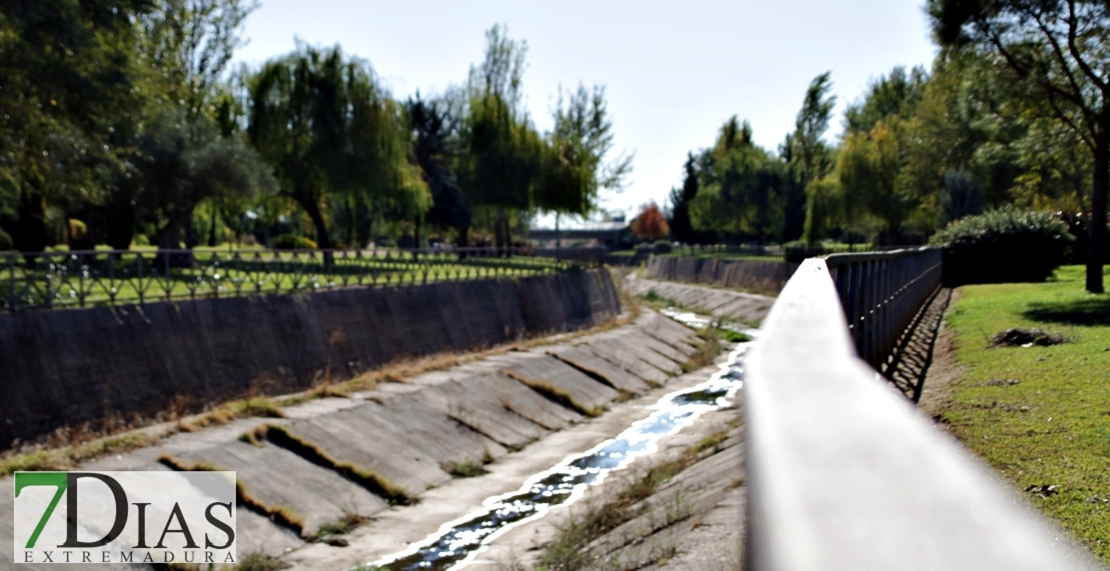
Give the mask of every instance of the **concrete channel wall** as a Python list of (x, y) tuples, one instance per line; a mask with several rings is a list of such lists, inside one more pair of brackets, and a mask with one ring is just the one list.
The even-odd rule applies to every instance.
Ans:
[[(500, 462), (511, 454), (564, 429), (584, 422), (625, 398), (642, 395), (681, 379), (681, 365), (696, 352), (697, 333), (653, 312), (645, 311), (632, 324), (548, 345), (496, 355), (449, 369), (431, 372), (340, 398), (326, 397), (284, 407), (284, 418), (240, 418), (225, 426), (169, 436), (153, 446), (107, 456), (82, 464), (84, 470), (168, 470), (206, 465), (236, 471), (240, 487), (254, 499), (250, 506), (241, 504), (237, 512), (238, 555), (261, 552), (276, 556), (304, 546), (323, 525), (336, 522), (352, 512), (370, 518), (389, 510), (392, 503), (409, 503), (383, 494), (383, 483), (424, 505), (423, 496), (447, 485), (456, 475), (452, 467), (466, 463)], [(12, 518), (0, 518), (0, 570), (12, 569)], [(485, 495), (514, 491), (521, 481), (493, 478)], [(12, 513), (14, 496), (0, 493), (0, 513)], [(290, 519), (282, 521), (266, 510), (283, 505)], [(240, 434), (259, 434), (259, 428), (271, 428), (254, 442), (242, 441)], [(375, 475), (377, 485), (351, 476), (355, 473)], [(603, 280), (603, 274), (583, 274), (583, 279)], [(13, 485), (9, 477), (0, 479), (0, 487)], [(593, 433), (591, 444), (607, 437)], [(351, 561), (334, 568), (348, 568), (359, 561)], [(391, 553), (404, 547), (383, 545)], [(441, 505), (446, 513), (458, 506)], [(443, 521), (432, 521), (432, 531)]]
[(647, 261), (647, 277), (663, 280), (690, 283), (700, 283), (772, 294), (779, 292), (797, 269), (798, 264), (774, 261), (732, 260), (713, 258), (685, 257), (661, 257), (653, 256)]
[(342, 380), (403, 357), (479, 349), (524, 337), (589, 327), (620, 313), (619, 299), (607, 269), (526, 278), (455, 282), (397, 288), (352, 288), (308, 294), (228, 298), (128, 306), (0, 314), (0, 385), (5, 398), (0, 400), (0, 446), (42, 436), (64, 425), (99, 424), (111, 419), (126, 421), (135, 415), (153, 415), (172, 406), (183, 412), (197, 411), (212, 403), (253, 394), (278, 394), (304, 389), (323, 379)]

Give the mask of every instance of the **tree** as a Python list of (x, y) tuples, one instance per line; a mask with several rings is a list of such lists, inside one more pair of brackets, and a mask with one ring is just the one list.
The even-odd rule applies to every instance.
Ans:
[(379, 88), (369, 64), (361, 60), (345, 58), (339, 47), (323, 50), (300, 44), (293, 54), (268, 62), (247, 81), (250, 101), (248, 134), (252, 144), (274, 169), (281, 194), (297, 202), (311, 219), (321, 249), (334, 247), (324, 207), (334, 195), (345, 195), (365, 204), (377, 202), (405, 216), (420, 216), (430, 206), (431, 197), (427, 187), (408, 160), (409, 136), (399, 107)]
[(495, 208), (494, 234), (496, 246), (501, 247), (510, 243), (509, 221), (505, 210), (524, 210), (530, 206), (530, 190), (540, 172), (544, 142), (532, 126), (522, 103), (522, 80), (527, 50), (527, 42), (507, 38), (507, 28), (496, 25), (486, 32), (487, 46), (484, 60), (478, 67), (471, 67), (466, 90), (466, 107), (463, 136), (467, 143), (467, 159), (462, 170), (464, 185), (471, 205)]
[(641, 239), (653, 241), (663, 238), (669, 234), (669, 228), (666, 221), (666, 218), (656, 203), (653, 201), (649, 203), (642, 205), (640, 212), (631, 224), (631, 229), (634, 235)]
[(845, 190), (845, 208), (850, 219), (865, 215), (873, 216), (884, 222), (883, 242), (890, 244), (897, 243), (903, 225), (921, 203), (922, 195), (919, 188), (909, 182), (902, 169), (905, 161), (904, 124), (898, 116), (890, 116), (876, 123), (869, 132), (856, 132), (848, 134), (840, 151), (837, 168), (840, 182)]
[(458, 139), (458, 120), (443, 101), (435, 100), (425, 101), (418, 93), (405, 104), (410, 125), (415, 135), (414, 155), (432, 195), (433, 203), (426, 217), (429, 223), (444, 228), (454, 228), (458, 231), (459, 246), (466, 247), (467, 243), (465, 238), (472, 223), (472, 215), (453, 164), (462, 153)]
[(191, 117), (199, 114), (216, 115), (220, 94), (225, 89), (222, 76), (233, 56), (235, 49), (243, 43), (239, 35), (245, 19), (258, 5), (258, 1), (240, 0), (157, 0), (154, 9), (137, 19), (141, 35), (141, 47), (138, 57), (139, 66), (151, 69), (150, 80), (157, 87), (153, 95), (164, 104), (182, 106), (186, 115)]
[(612, 124), (609, 118), (603, 86), (595, 86), (590, 91), (580, 84), (575, 92), (571, 92), (565, 101), (561, 90), (553, 113), (554, 127), (546, 139), (547, 146), (541, 166), (540, 176), (532, 190), (532, 206), (541, 210), (556, 213), (556, 225), (559, 216), (564, 214), (584, 216), (596, 210), (599, 194), (602, 189), (620, 189), (626, 176), (631, 172), (631, 156), (622, 154), (609, 162), (605, 160), (612, 148)]
[(692, 222), (696, 229), (730, 233), (739, 239), (745, 235), (752, 236), (761, 241), (773, 235), (782, 228), (782, 216), (781, 199), (785, 173), (782, 164), (764, 149), (753, 144), (751, 125), (746, 121), (742, 123), (733, 115), (721, 128), (715, 146), (702, 156), (698, 194), (690, 208)]
[(813, 247), (828, 234), (831, 229), (843, 222), (843, 192), (838, 176), (832, 174), (812, 181), (806, 187), (807, 207), (803, 238), (808, 247)]
[(137, 197), (138, 209), (155, 224), (158, 249), (180, 249), (181, 235), (200, 201), (218, 199), (249, 199), (259, 192), (272, 192), (276, 186), (268, 168), (251, 148), (247, 146), (237, 137), (222, 137), (213, 121), (201, 117), (190, 120), (170, 109), (151, 119), (136, 142), (136, 152), (129, 158), (136, 163), (139, 174), (126, 184), (136, 186), (133, 195)]
[(1104, 291), (1102, 268), (1106, 251), (1107, 192), (1110, 187), (1110, 62), (1107, 57), (1107, 38), (1110, 32), (1110, 4), (1087, 0), (930, 0), (928, 6), (935, 37), (946, 49), (975, 51), (995, 58), (1012, 73), (1013, 79), (1029, 89), (1030, 111), (1053, 117), (1071, 129), (1083, 142), (1093, 158), (1093, 166), (1089, 232), (1090, 246), (1087, 259), (1086, 289), (1096, 294)]
[(832, 85), (830, 79), (831, 72), (827, 72), (816, 77), (808, 87), (802, 108), (797, 115), (795, 132), (788, 136), (780, 152), (791, 168), (792, 184), (785, 185), (783, 241), (791, 241), (802, 235), (806, 216), (806, 189), (810, 182), (822, 177), (828, 172), (832, 165), (831, 153), (822, 139), (828, 128), (837, 97), (828, 95)]
[(672, 215), (670, 225), (672, 234), (676, 240), (685, 243), (695, 243), (696, 235), (690, 217), (690, 206), (698, 194), (698, 176), (694, 154), (688, 153), (687, 160), (683, 167), (684, 171), (683, 183), (681, 188), (673, 188), (670, 195), (671, 211)]
[(6, 2), (0, 9), (0, 117), (0, 180), (6, 190), (0, 193), (0, 231), (10, 235), (15, 248), (26, 251), (40, 251), (52, 241), (47, 228), (47, 205), (59, 206), (63, 214), (85, 202), (103, 202), (115, 176), (126, 168), (120, 159), (121, 144), (131, 130), (141, 98), (135, 89), (133, 55), (137, 44), (132, 19), (151, 8), (147, 0), (44, 0), (33, 2)]
[(845, 129), (850, 132), (868, 132), (879, 122), (892, 115), (908, 118), (912, 115), (915, 108), (922, 98), (925, 85), (928, 79), (925, 69), (919, 66), (912, 68), (908, 75), (904, 67), (895, 66), (889, 75), (883, 75), (877, 80), (869, 83), (865, 97), (849, 106), (845, 113)]

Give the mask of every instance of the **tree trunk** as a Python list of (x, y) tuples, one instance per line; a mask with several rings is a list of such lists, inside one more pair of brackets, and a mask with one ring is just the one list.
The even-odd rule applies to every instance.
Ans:
[(506, 237), (503, 232), (504, 211), (502, 207), (497, 207), (497, 214), (495, 224), (495, 247), (499, 250), (504, 247)]
[(1092, 293), (1104, 293), (1102, 270), (1105, 252), (1105, 247), (1107, 216), (1107, 193), (1110, 180), (1110, 105), (1104, 112), (1100, 131), (1096, 138), (1093, 184), (1091, 202), (1091, 215), (1089, 227), (1089, 245), (1086, 269), (1086, 290)]
[(334, 260), (332, 250), (333, 246), (323, 217), (318, 204), (310, 200), (300, 203), (310, 217), (316, 230), (318, 248), (324, 251), (324, 265), (332, 265)]
[(556, 248), (562, 248), (561, 239), (561, 235), (559, 231), (560, 223), (560, 214), (556, 212), (555, 219), (555, 226), (556, 244)]
[(465, 225), (458, 228), (457, 246), (463, 250), (459, 252), (459, 260), (466, 259), (467, 253), (465, 249), (469, 247), (469, 237), (470, 225)]
[(157, 231), (157, 245), (159, 251), (155, 259), (155, 268), (167, 268), (191, 267), (195, 264), (192, 252), (181, 252), (181, 233), (188, 221), (190, 212), (178, 215), (171, 219), (167, 225)]
[(216, 233), (217, 217), (217, 211), (215, 205), (211, 203), (211, 212), (209, 233), (208, 242), (208, 247), (215, 247), (217, 239)]

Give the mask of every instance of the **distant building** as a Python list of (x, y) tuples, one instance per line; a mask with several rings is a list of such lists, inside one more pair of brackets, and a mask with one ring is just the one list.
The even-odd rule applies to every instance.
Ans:
[(611, 249), (619, 243), (621, 234), (626, 234), (630, 233), (629, 224), (622, 217), (618, 220), (600, 222), (590, 221), (578, 223), (568, 228), (560, 228), (557, 234), (555, 228), (533, 228), (529, 230), (528, 239), (535, 242), (545, 243), (553, 243), (561, 239), (564, 245), (593, 241), (600, 245)]

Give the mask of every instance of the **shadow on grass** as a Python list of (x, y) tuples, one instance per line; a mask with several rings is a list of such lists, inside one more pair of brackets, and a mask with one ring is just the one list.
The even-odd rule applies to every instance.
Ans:
[(1025, 318), (1040, 322), (1062, 323), (1078, 325), (1110, 325), (1110, 297), (1100, 297), (1057, 303), (1047, 303), (1039, 302), (1031, 303), (1026, 311), (1022, 314)]

